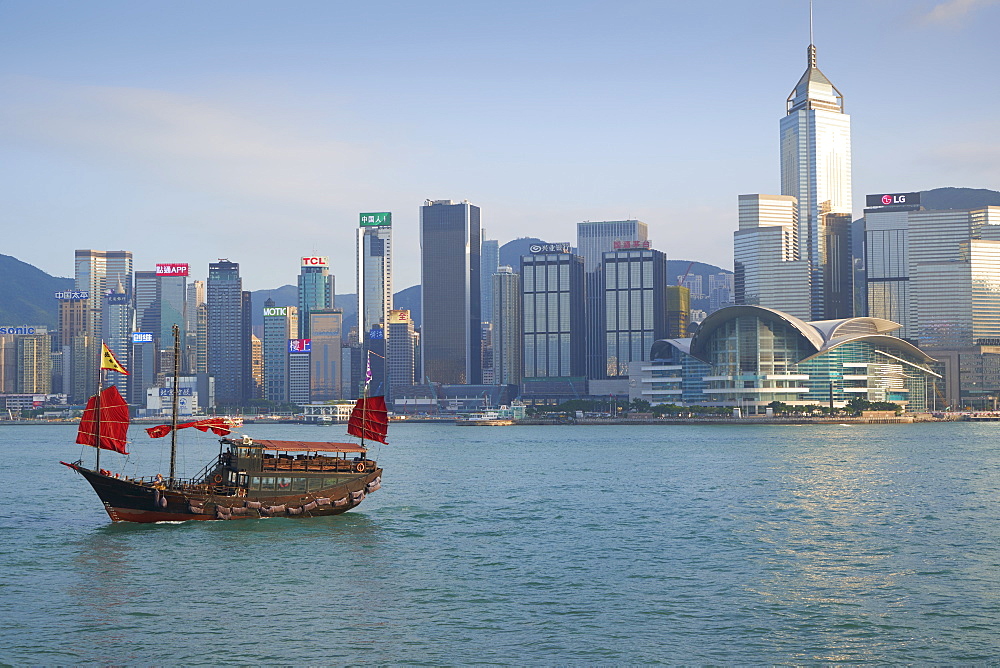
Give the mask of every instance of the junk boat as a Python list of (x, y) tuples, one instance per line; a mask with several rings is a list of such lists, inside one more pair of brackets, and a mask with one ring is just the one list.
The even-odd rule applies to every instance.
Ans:
[[(175, 391), (172, 424), (152, 427), (146, 430), (153, 439), (171, 434), (170, 476), (134, 478), (117, 474), (100, 467), (100, 450), (107, 449), (127, 455), (128, 407), (114, 384), (90, 397), (78, 429), (77, 443), (96, 447), (96, 462), (93, 469), (83, 466), (82, 459), (72, 463), (60, 462), (82, 475), (91, 484), (113, 522), (127, 521), (144, 523), (192, 520), (221, 520), (270, 517), (308, 517), (340, 514), (360, 504), (366, 495), (380, 488), (382, 472), (376, 461), (367, 458), (366, 440), (386, 443), (388, 419), (383, 396), (359, 398), (348, 421), (348, 433), (361, 439), (360, 444), (352, 443), (256, 440), (247, 436), (229, 438), (233, 424), (223, 417), (177, 424), (177, 393)], [(177, 430), (190, 427), (221, 436), (219, 455), (192, 478), (182, 479), (175, 476)], [(110, 351), (102, 344), (102, 368), (126, 373)], [(179, 343), (175, 340), (174, 388), (178, 387)]]

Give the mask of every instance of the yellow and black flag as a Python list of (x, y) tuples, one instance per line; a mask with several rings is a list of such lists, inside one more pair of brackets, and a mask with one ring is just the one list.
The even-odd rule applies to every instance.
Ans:
[(102, 351), (100, 368), (116, 371), (125, 375), (129, 375), (127, 371), (120, 363), (110, 349), (102, 341)]

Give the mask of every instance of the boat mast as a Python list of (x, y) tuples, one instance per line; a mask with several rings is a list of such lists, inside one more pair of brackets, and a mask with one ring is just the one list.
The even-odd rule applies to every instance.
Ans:
[[(97, 378), (97, 390), (95, 396), (95, 412), (94, 414), (96, 435), (95, 433), (96, 457), (95, 470), (100, 472), (101, 429), (101, 394), (103, 382), (103, 364), (99, 362)], [(103, 356), (103, 340), (101, 340), (101, 353)]]
[(171, 452), (169, 476), (169, 485), (173, 488), (175, 476), (177, 423), (179, 400), (179, 380), (180, 358), (179, 328), (177, 324), (172, 325), (172, 332), (174, 340), (173, 363), (172, 411), (171, 428)]

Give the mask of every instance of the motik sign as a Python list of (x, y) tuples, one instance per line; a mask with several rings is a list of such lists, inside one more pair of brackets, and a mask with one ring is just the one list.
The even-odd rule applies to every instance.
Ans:
[(915, 207), (920, 205), (920, 192), (909, 192), (905, 193), (894, 193), (870, 195), (866, 195), (866, 207), (903, 206), (913, 206)]

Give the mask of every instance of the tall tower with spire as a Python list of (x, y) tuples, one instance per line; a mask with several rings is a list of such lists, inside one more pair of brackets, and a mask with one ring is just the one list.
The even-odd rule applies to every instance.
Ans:
[(787, 99), (786, 115), (780, 122), (781, 164), (781, 194), (797, 198), (800, 257), (809, 263), (812, 319), (833, 319), (853, 316), (853, 305), (851, 283), (850, 230), (852, 206), (850, 116), (845, 113), (843, 95), (817, 67), (816, 46), (812, 42), (812, 12), (810, 6), (810, 43), (807, 50), (807, 68)]

